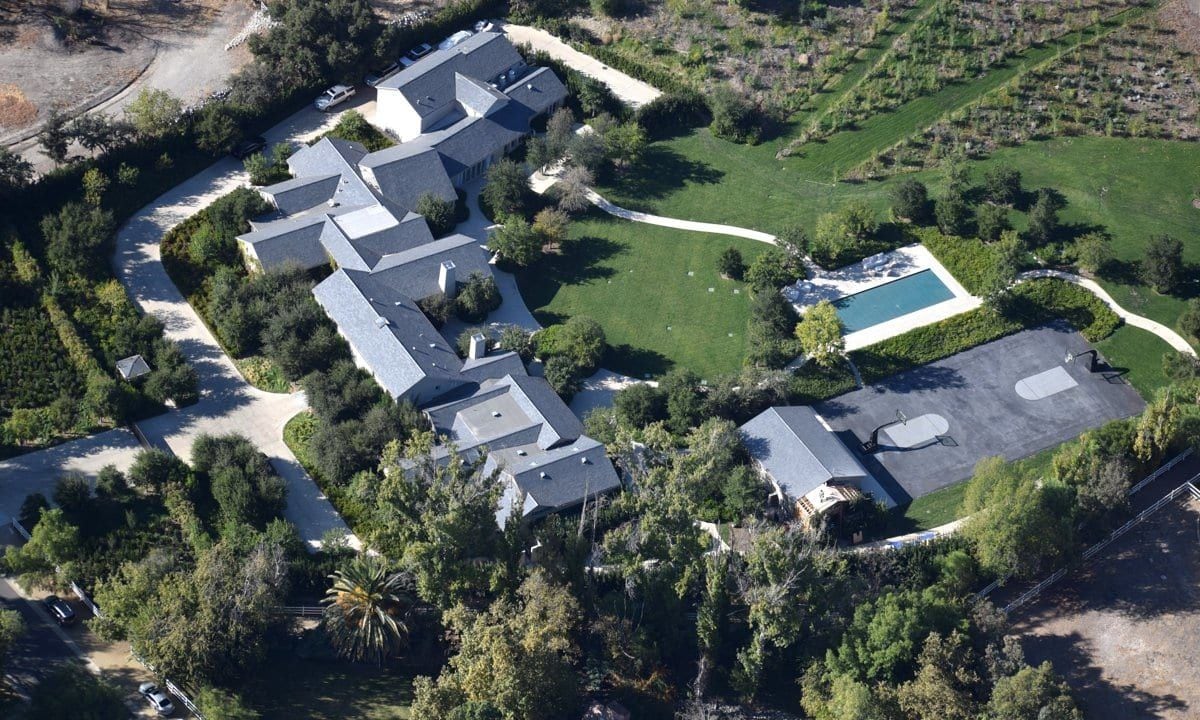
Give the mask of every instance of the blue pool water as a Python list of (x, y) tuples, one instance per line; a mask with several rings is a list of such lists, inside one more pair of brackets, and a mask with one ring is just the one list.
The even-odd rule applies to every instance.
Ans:
[(836, 308), (847, 333), (858, 331), (953, 298), (953, 294), (932, 270), (924, 270), (896, 280), (838, 300), (833, 303)]

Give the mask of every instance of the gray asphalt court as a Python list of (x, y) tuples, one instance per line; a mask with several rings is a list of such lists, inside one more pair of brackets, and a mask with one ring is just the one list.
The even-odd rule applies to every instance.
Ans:
[[(1145, 404), (1138, 392), (1098, 355), (1094, 373), (1086, 354), (1070, 364), (1065, 360), (1068, 351), (1076, 354), (1095, 349), (1066, 324), (1054, 324), (1018, 333), (890, 378), (881, 383), (834, 398), (814, 407), (850, 449), (857, 451), (866, 466), (899, 505), (970, 477), (978, 460), (997, 455), (1014, 461), (1071, 439), (1108, 421), (1140, 413)], [(879, 433), (879, 451), (868, 456), (857, 450), (876, 427), (896, 419), (898, 410), (909, 420), (904, 424), (893, 424)]]

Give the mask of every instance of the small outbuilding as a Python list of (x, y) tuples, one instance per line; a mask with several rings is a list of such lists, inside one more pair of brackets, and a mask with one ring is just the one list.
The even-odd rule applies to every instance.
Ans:
[(117, 369), (122, 378), (127, 381), (131, 381), (147, 374), (151, 372), (151, 368), (143, 357), (139, 354), (119, 360), (116, 364)]

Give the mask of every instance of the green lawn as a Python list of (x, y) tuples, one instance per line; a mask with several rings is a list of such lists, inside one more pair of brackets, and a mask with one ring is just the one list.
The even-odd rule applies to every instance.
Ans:
[(393, 720), (410, 718), (409, 706), (412, 698), (411, 676), (401, 669), (346, 662), (341, 660), (305, 659), (288, 650), (276, 649), (260, 667), (245, 694), (247, 701), (259, 711), (263, 720), (289, 720), (302, 717), (311, 720)]
[(1161, 359), (1164, 354), (1172, 351), (1169, 345), (1148, 331), (1125, 325), (1108, 338), (1095, 344), (1097, 348), (1108, 360), (1113, 367), (1128, 371), (1123, 377), (1147, 399), (1152, 398), (1156, 390), (1171, 383), (1168, 377), (1163, 373)]
[[(970, 479), (946, 487), (913, 500), (909, 505), (895, 508), (891, 511), (881, 537), (892, 537), (904, 534), (928, 530), (951, 522), (959, 518), (962, 501)], [(1012, 463), (1021, 473), (1046, 478), (1052, 470), (1051, 461), (1059, 446), (1054, 446)]]
[(570, 238), (559, 255), (546, 255), (538, 264), (517, 274), (523, 298), (540, 323), (548, 326), (575, 315), (590, 315), (603, 326), (611, 349), (602, 366), (637, 377), (658, 375), (679, 364), (706, 378), (738, 369), (743, 361), (750, 296), (745, 284), (721, 278), (717, 270), (718, 255), (730, 245), (739, 249), (747, 263), (767, 248), (764, 244), (738, 238), (675, 230), (622, 220), (596, 213), (572, 222)]

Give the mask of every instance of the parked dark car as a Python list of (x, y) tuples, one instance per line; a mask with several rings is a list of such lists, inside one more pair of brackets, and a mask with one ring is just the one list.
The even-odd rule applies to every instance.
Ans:
[(407, 57), (415, 61), (429, 54), (434, 49), (429, 43), (423, 43), (411, 49), (407, 54)]
[(68, 603), (56, 595), (49, 595), (43, 602), (47, 610), (59, 625), (70, 625), (74, 623), (76, 619), (76, 614)]
[(401, 64), (398, 62), (394, 62), (388, 65), (370, 70), (364, 78), (364, 83), (370, 87), (374, 87), (388, 77), (401, 69)]
[(264, 149), (267, 143), (264, 137), (258, 136), (257, 137), (249, 138), (242, 141), (235, 146), (231, 153), (235, 158), (243, 160), (249, 156)]

